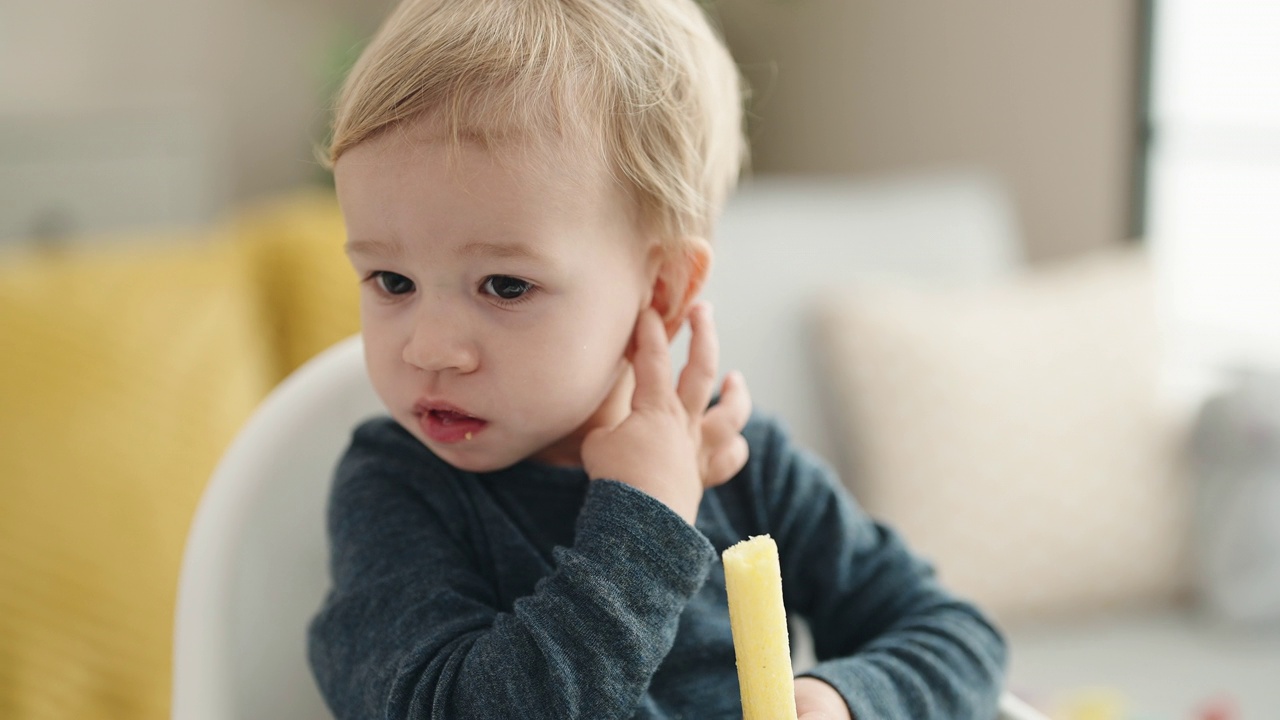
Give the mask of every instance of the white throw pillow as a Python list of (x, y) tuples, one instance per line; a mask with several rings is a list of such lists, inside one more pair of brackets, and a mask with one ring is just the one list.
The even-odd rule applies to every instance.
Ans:
[(1148, 262), (1137, 252), (1110, 252), (1029, 273), (1013, 282), (977, 289), (928, 290), (883, 284), (840, 289), (827, 295), (821, 304), (819, 338), (833, 388), (831, 414), (840, 424), (846, 456), (838, 459), (853, 492), (868, 511), (898, 528), (916, 550), (934, 562), (944, 583), (1006, 621), (1171, 598), (1187, 586), (1188, 495), (1177, 458), (1180, 430), (1160, 411), (1157, 394), (1159, 338)]

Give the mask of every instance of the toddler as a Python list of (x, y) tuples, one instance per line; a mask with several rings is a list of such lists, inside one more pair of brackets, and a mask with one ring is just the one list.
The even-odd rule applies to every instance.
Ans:
[[(329, 152), (348, 233), (347, 253), (361, 280), (362, 333), (369, 376), (391, 416), (359, 426), (336, 472), (329, 508), (332, 589), (310, 628), (309, 656), (319, 687), (337, 718), (738, 718), (741, 709), (720, 552), (750, 535), (771, 534), (779, 546), (786, 606), (812, 626), (818, 664), (794, 680), (798, 715), (805, 719), (993, 719), (1005, 659), (1001, 636), (973, 607), (946, 593), (893, 532), (864, 515), (825, 465), (793, 446), (776, 423), (753, 413), (744, 378), (732, 372), (717, 384), (717, 343), (710, 309), (696, 300), (713, 263), (709, 237), (745, 156), (737, 69), (694, 0), (403, 0), (364, 52), (341, 92)], [(670, 376), (669, 339), (686, 321), (691, 326), (690, 358), (677, 379)]]

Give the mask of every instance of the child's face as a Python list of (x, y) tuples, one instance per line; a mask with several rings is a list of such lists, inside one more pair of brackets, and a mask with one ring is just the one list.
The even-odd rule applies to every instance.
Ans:
[(625, 354), (639, 311), (648, 305), (657, 268), (656, 254), (634, 220), (632, 203), (599, 163), (562, 145), (543, 150), (509, 147), (500, 164), (489, 150), (471, 142), (451, 152), (428, 120), (394, 129), (351, 149), (338, 161), (334, 175), (348, 233), (348, 254), (362, 281), (361, 314), (367, 366), (374, 388), (397, 421), (448, 463), (468, 471), (497, 470), (529, 457), (556, 463), (578, 463), (581, 438), (596, 425), (618, 422), (624, 412), (629, 369)]

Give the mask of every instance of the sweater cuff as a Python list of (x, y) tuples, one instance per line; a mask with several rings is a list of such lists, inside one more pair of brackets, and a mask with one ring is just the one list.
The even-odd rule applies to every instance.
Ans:
[(591, 482), (578, 519), (574, 546), (577, 551), (612, 566), (628, 567), (639, 574), (653, 577), (681, 595), (691, 596), (702, 586), (717, 555), (714, 547), (704, 535), (664, 504), (646, 493), (619, 481), (600, 479)]

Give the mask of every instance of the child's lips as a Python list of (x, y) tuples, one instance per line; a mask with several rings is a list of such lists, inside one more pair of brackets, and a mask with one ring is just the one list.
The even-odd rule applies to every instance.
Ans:
[(453, 406), (442, 403), (420, 403), (414, 407), (414, 413), (424, 434), (430, 439), (442, 443), (453, 443), (471, 440), (490, 424), (483, 419), (472, 416)]

